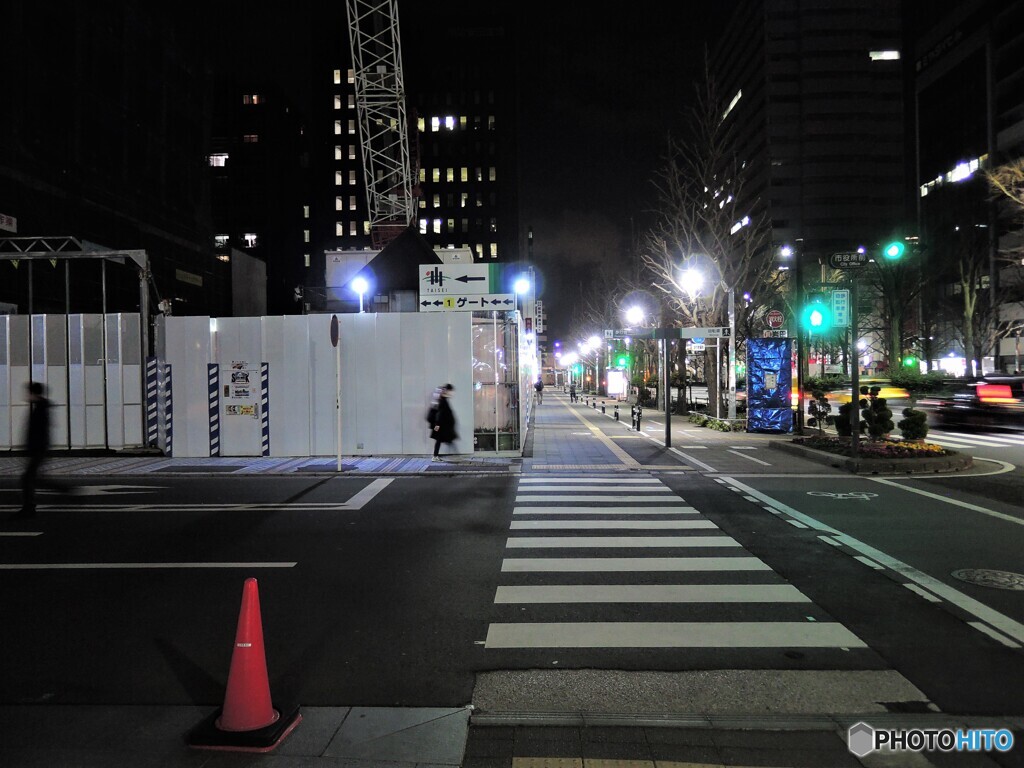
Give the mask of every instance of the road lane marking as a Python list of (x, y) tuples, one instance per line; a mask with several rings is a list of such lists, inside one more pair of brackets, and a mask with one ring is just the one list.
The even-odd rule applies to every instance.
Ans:
[(536, 496), (524, 495), (518, 492), (515, 498), (515, 503), (532, 502), (599, 502), (632, 503), (642, 502), (647, 503), (669, 503), (676, 502), (682, 504), (683, 502), (678, 496), (670, 493), (657, 497), (651, 497), (623, 495), (608, 496), (592, 495), (575, 495), (541, 494)]
[(771, 571), (761, 559), (751, 557), (705, 557), (661, 558), (652, 557), (632, 558), (505, 558), (502, 563), (502, 572), (581, 572), (585, 571), (606, 572), (689, 571)]
[(368, 485), (349, 499), (343, 506), (347, 509), (360, 509), (368, 503), (392, 482), (394, 478), (381, 478), (374, 480)]
[(787, 584), (757, 585), (748, 584), (730, 585), (711, 584), (701, 585), (675, 585), (650, 584), (646, 585), (564, 585), (498, 586), (494, 602), (500, 604), (579, 603), (809, 603), (812, 601), (794, 587)]
[(649, 484), (662, 485), (661, 481), (655, 478), (599, 478), (577, 477), (549, 477), (525, 478), (520, 479), (520, 486), (538, 484), (561, 483), (619, 484), (623, 485), (630, 484)]
[(40, 531), (33, 531), (15, 532), (0, 532), (0, 537), (31, 537), (38, 536), (44, 533)]
[(740, 543), (727, 536), (656, 536), (634, 537), (614, 536), (610, 537), (596, 536), (575, 536), (567, 537), (546, 536), (542, 537), (511, 537), (507, 539), (506, 548), (638, 548), (642, 547), (665, 548), (674, 548), (739, 547)]
[[(767, 505), (776, 508), (800, 520), (813, 529), (832, 534), (835, 540), (864, 556), (899, 574), (981, 620), (1019, 643), (1024, 643), (1024, 625), (913, 567), (827, 525), (741, 483), (733, 478), (725, 477), (725, 482), (739, 487), (762, 500)], [(867, 478), (887, 484), (895, 484), (878, 478)], [(896, 486), (905, 490), (917, 490), (900, 486)]]
[(510, 526), (510, 530), (535, 530), (570, 529), (574, 530), (589, 529), (718, 529), (711, 520), (700, 520), (539, 520), (513, 520)]
[(596, 488), (590, 484), (572, 485), (531, 485), (518, 487), (519, 493), (554, 492), (586, 491), (648, 493), (671, 493), (670, 489), (660, 484), (653, 486), (643, 486), (639, 487), (629, 486), (617, 486)]
[(685, 460), (709, 472), (717, 472), (717, 470), (709, 465), (700, 461), (689, 455), (671, 446), (669, 450), (683, 458)]
[(558, 507), (554, 506), (538, 506), (534, 507), (515, 507), (512, 515), (527, 514), (562, 514), (577, 515), (581, 514), (608, 515), (673, 515), (677, 514), (694, 515), (700, 514), (695, 508), (686, 506), (636, 507), (603, 507), (581, 506)]
[(902, 490), (906, 491), (974, 511), (1008, 522), (1024, 526), (1024, 518), (1019, 518), (984, 507), (944, 496), (910, 486), (905, 486), (899, 483), (883, 478), (868, 477), (867, 479)]
[(34, 563), (0, 564), (0, 570), (66, 570), (115, 569), (234, 569), (257, 568), (291, 568), (296, 566), (298, 562), (190, 562), (140, 563), (123, 562), (125, 563)]
[(758, 459), (758, 458), (741, 453), (736, 450), (730, 449), (728, 452), (738, 456), (749, 460), (755, 462), (764, 466), (771, 466), (771, 463)]
[(636, 468), (640, 468), (640, 463), (619, 447), (599, 428), (592, 424), (575, 410), (563, 405), (574, 416), (593, 434), (593, 436), (601, 441), (621, 463), (629, 467)]
[(840, 624), (828, 622), (584, 622), (574, 623), (490, 624), (485, 642), (486, 648), (627, 648), (634, 647), (657, 648), (867, 648), (866, 644)]

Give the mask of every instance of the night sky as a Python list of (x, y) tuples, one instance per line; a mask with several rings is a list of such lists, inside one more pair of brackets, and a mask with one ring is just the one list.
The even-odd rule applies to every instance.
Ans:
[[(522, 37), (520, 137), (522, 243), (528, 226), (534, 230), (534, 259), (545, 280), (543, 297), (549, 316), (549, 339), (568, 330), (570, 299), (583, 267), (603, 262), (621, 262), (650, 219), (654, 174), (661, 165), (669, 132), (679, 129), (703, 65), (704, 45), (712, 45), (737, 0), (725, 0), (712, 4), (637, 3), (621, 13), (598, 12), (592, 4), (526, 2), (513, 5)], [(301, 1), (264, 10), (231, 0), (212, 4), (216, 15), (211, 23), (233, 31), (218, 46), (225, 67), (263, 73), (287, 86), (296, 99), (308, 98), (310, 74), (308, 32), (313, 24), (337, 23), (340, 46), (346, 45), (345, 3), (315, 10)], [(398, 4), (403, 38), (429, 24), (430, 10), (446, 0), (424, 5), (413, 1)], [(408, 78), (412, 61), (404, 60)]]

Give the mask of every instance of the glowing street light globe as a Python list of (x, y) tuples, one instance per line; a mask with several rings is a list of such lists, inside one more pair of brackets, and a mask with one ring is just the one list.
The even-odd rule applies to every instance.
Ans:
[(645, 312), (641, 307), (633, 306), (628, 309), (625, 314), (626, 321), (632, 326), (641, 324), (645, 316)]
[(519, 277), (514, 284), (514, 289), (515, 293), (520, 294), (529, 293), (531, 285), (530, 280), (524, 277)]

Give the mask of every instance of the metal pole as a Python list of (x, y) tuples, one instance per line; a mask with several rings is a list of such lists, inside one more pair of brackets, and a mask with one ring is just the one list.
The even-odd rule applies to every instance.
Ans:
[(70, 261), (64, 259), (65, 269), (65, 314), (70, 314), (70, 277), (69, 273)]
[(857, 306), (858, 302), (857, 281), (855, 274), (851, 279), (851, 306), (850, 310), (851, 332), (851, 343), (853, 354), (853, 364), (851, 374), (851, 413), (850, 417), (851, 435), (851, 457), (857, 457), (859, 449), (859, 436), (860, 432), (859, 425), (860, 416), (859, 407), (859, 370), (860, 362), (857, 348), (858, 322)]
[(663, 342), (663, 376), (665, 396), (665, 448), (671, 447), (671, 399), (669, 389), (670, 378), (669, 369), (669, 339), (666, 338)]
[(28, 280), (28, 313), (30, 317), (34, 312), (33, 280), (33, 261), (29, 259), (27, 268)]
[(729, 362), (729, 371), (728, 375), (729, 391), (728, 418), (732, 420), (736, 419), (736, 361), (735, 330), (736, 326), (735, 317), (735, 288), (729, 287), (728, 303), (729, 321), (730, 332), (728, 352)]
[(102, 312), (105, 316), (107, 312), (107, 294), (106, 271), (106, 260), (101, 260), (101, 284), (102, 306)]
[(336, 429), (337, 457), (336, 468), (340, 473), (342, 465), (342, 421), (341, 398), (341, 359), (340, 338), (335, 346), (336, 354)]
[(720, 395), (721, 385), (720, 345), (720, 338), (716, 338), (715, 343), (716, 376), (717, 384), (715, 418), (720, 418), (720, 411), (721, 399)]
[[(800, 322), (798, 318), (794, 318), (797, 332), (797, 387), (798, 391), (797, 412), (794, 427), (795, 434), (802, 435), (804, 422), (804, 374), (803, 370), (805, 357), (804, 334), (804, 329), (800, 327)], [(795, 289), (796, 299), (794, 305), (797, 309), (798, 316), (803, 305), (803, 291), (800, 258), (800, 253), (798, 249), (795, 253), (796, 283)]]

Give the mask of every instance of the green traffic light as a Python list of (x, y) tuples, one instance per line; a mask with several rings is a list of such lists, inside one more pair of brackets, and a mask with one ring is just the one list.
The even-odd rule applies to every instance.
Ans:
[(897, 241), (892, 241), (883, 247), (883, 254), (886, 259), (893, 260), (898, 260), (904, 255), (905, 249), (904, 243)]
[(811, 333), (825, 333), (830, 330), (833, 322), (831, 310), (829, 305), (825, 303), (821, 297), (816, 297), (809, 302), (804, 308), (802, 312), (802, 326)]
[(627, 355), (619, 355), (616, 359), (616, 367), (623, 368), (628, 367), (629, 359)]
[(913, 367), (917, 365), (917, 359), (914, 355), (909, 355), (903, 359), (903, 366), (908, 367)]

